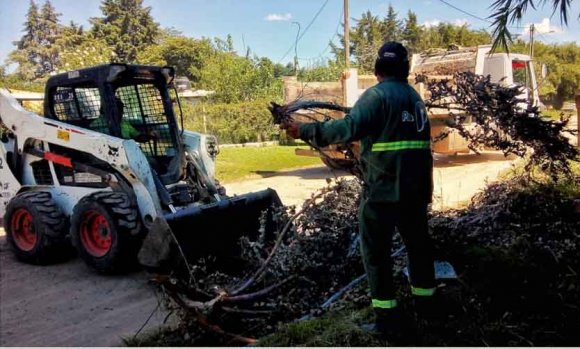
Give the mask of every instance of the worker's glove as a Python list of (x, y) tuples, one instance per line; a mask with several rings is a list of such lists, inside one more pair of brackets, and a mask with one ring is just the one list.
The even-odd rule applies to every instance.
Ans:
[(289, 121), (291, 122), (281, 124), (279, 128), (286, 130), (286, 134), (290, 137), (296, 139), (300, 138), (300, 127), (303, 123), (295, 121)]

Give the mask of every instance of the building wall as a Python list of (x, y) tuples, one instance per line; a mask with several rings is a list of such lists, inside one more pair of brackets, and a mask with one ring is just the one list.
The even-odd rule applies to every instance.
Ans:
[(297, 81), (296, 77), (283, 77), (284, 85), (284, 104), (288, 103), (298, 99), (308, 99), (331, 102), (339, 104), (343, 104), (343, 93), (341, 81), (329, 82), (307, 82)]

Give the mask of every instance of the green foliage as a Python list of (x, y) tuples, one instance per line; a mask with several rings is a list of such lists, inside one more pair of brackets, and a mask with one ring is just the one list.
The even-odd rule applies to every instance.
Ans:
[(184, 76), (188, 77), (194, 86), (200, 79), (202, 71), (208, 59), (215, 51), (209, 39), (195, 39), (186, 37), (179, 35), (168, 35), (161, 39), (159, 44), (149, 46), (137, 54), (137, 62), (142, 64), (161, 65), (167, 65), (175, 68), (177, 76)]
[(8, 62), (18, 63), (17, 73), (20, 79), (26, 80), (30, 81), (40, 76), (42, 69), (42, 61), (40, 56), (41, 46), (41, 19), (38, 7), (35, 2), (31, 0), (24, 25), (24, 34), (19, 41), (14, 42), (17, 48), (9, 54)]
[(90, 35), (84, 34), (77, 37), (73, 43), (69, 43), (63, 42), (60, 48), (60, 57), (58, 66), (56, 67), (58, 72), (63, 72), (111, 62), (114, 55), (112, 48), (103, 40), (94, 38)]
[(353, 43), (351, 52), (356, 58), (358, 65), (366, 71), (372, 71), (377, 54), (378, 48), (382, 45), (385, 34), (382, 29), (382, 23), (378, 16), (373, 16), (370, 11), (363, 13), (360, 19), (356, 20), (356, 25), (349, 35)]
[(410, 54), (415, 53), (420, 50), (422, 31), (421, 27), (417, 24), (417, 17), (415, 13), (409, 10), (407, 17), (404, 22), (404, 26), (401, 37), (406, 43), (406, 46)]
[[(536, 9), (538, 4), (545, 5), (549, 0), (541, 0), (537, 1), (531, 0), (495, 0), (491, 7), (494, 11), (491, 16), (493, 20), (493, 49), (501, 49), (509, 51), (509, 46), (512, 42), (512, 37), (508, 25), (516, 23), (520, 23), (523, 16), (527, 11), (529, 7)], [(567, 24), (571, 9), (572, 0), (550, 0), (553, 8), (553, 13), (558, 13), (562, 23)], [(574, 17), (576, 14), (572, 14)]]
[(143, 7), (143, 0), (103, 0), (102, 4), (100, 8), (104, 16), (91, 18), (90, 21), (93, 26), (92, 33), (97, 39), (103, 39), (108, 45), (113, 47), (118, 62), (134, 62), (139, 52), (149, 45), (154, 44), (159, 34), (159, 24), (155, 22), (150, 13), (152, 7)]
[(294, 69), (293, 64), (289, 62), (285, 65), (279, 64), (281, 63), (276, 63), (274, 66), (274, 76), (277, 78), (284, 76), (290, 76), (294, 74)]
[(275, 333), (259, 340), (258, 346), (283, 346), (290, 347), (296, 346), (319, 347), (343, 347), (358, 346), (356, 347), (384, 346), (386, 343), (370, 333), (364, 331), (358, 326), (362, 322), (369, 322), (373, 320), (370, 309), (366, 309), (361, 311), (347, 311), (330, 313), (324, 316), (310, 320), (291, 323), (281, 326), (279, 330)]
[(61, 33), (61, 27), (58, 19), (61, 14), (57, 12), (49, 0), (46, 1), (42, 8), (40, 15), (39, 35), (40, 45), (40, 49), (39, 54), (41, 62), (40, 69), (40, 75), (44, 76), (54, 71), (59, 59), (59, 52), (58, 48), (55, 44)]
[(306, 82), (314, 81), (321, 82), (328, 82), (337, 81), (340, 77), (341, 73), (343, 69), (343, 66), (337, 63), (329, 60), (326, 64), (322, 64), (316, 65), (312, 67), (300, 69), (298, 76), (298, 80)]
[(255, 58), (251, 59), (238, 56), (234, 53), (218, 51), (208, 59), (202, 72), (199, 87), (215, 91), (214, 101), (224, 103), (234, 103), (254, 101), (262, 99), (271, 100), (279, 100), (282, 95), (282, 81), (275, 77), (274, 65), (268, 58)]
[(1, 77), (0, 78), (0, 87), (3, 88), (36, 92), (44, 92), (44, 87), (46, 80), (45, 78), (33, 80), (24, 80), (19, 77), (18, 74), (11, 74)]
[(140, 63), (160, 65), (168, 65), (176, 67), (177, 75), (185, 75), (192, 81), (193, 87), (216, 91), (211, 100), (217, 103), (236, 103), (253, 101), (263, 99), (279, 100), (282, 95), (282, 82), (278, 77), (283, 74), (283, 66), (276, 66), (268, 58), (247, 57), (237, 55), (233, 47), (233, 41), (230, 34), (225, 40), (216, 37), (213, 42), (206, 38), (196, 39), (173, 35), (168, 35), (157, 45), (152, 45), (137, 56)]
[(387, 16), (385, 18), (382, 22), (384, 35), (383, 40), (386, 41), (393, 41), (400, 37), (401, 28), (402, 24), (400, 20), (398, 20), (397, 15), (393, 6), (389, 4)]
[[(473, 46), (490, 43), (492, 37), (484, 30), (471, 30), (465, 25), (459, 26), (448, 23), (440, 23), (435, 26), (418, 25), (416, 13), (409, 11), (405, 19), (400, 20), (393, 7), (389, 6), (386, 17), (382, 19), (368, 11), (362, 14), (360, 19), (355, 20), (355, 24), (350, 33), (351, 52), (357, 66), (364, 73), (373, 73), (376, 54), (381, 45), (386, 41), (403, 41), (411, 54), (434, 48), (446, 48), (452, 45), (467, 46)], [(343, 65), (344, 59), (344, 38), (340, 35), (340, 45), (330, 44), (337, 64)]]
[(259, 100), (250, 102), (209, 104), (205, 103), (193, 105), (186, 104), (182, 104), (186, 129), (215, 135), (218, 139), (220, 143), (239, 143), (263, 141), (268, 141), (278, 139), (280, 132), (278, 127), (274, 126), (271, 121), (272, 116), (267, 108), (269, 100)]
[(433, 48), (446, 48), (454, 44), (462, 46), (475, 46), (490, 43), (491, 35), (484, 30), (469, 30), (466, 25), (458, 26), (448, 23), (439, 23), (438, 25), (427, 28), (423, 27), (419, 51), (424, 51)]

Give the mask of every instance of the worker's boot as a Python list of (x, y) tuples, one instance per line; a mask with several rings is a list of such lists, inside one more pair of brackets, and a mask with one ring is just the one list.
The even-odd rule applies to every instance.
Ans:
[(446, 314), (442, 300), (440, 294), (437, 293), (431, 296), (414, 296), (414, 304), (415, 310), (419, 319), (430, 321), (444, 318)]
[(391, 342), (398, 342), (401, 338), (405, 329), (405, 323), (399, 308), (394, 308), (392, 309), (375, 309), (375, 323), (362, 325), (361, 328), (365, 331), (374, 333)]

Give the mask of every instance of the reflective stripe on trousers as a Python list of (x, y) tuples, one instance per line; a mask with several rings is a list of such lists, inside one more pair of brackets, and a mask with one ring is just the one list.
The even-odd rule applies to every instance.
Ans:
[(411, 287), (411, 293), (416, 296), (433, 296), (436, 290), (436, 288), (427, 288)]
[(393, 299), (394, 300), (384, 300), (372, 299), (372, 306), (375, 308), (389, 309), (393, 308), (397, 306), (397, 300)]

